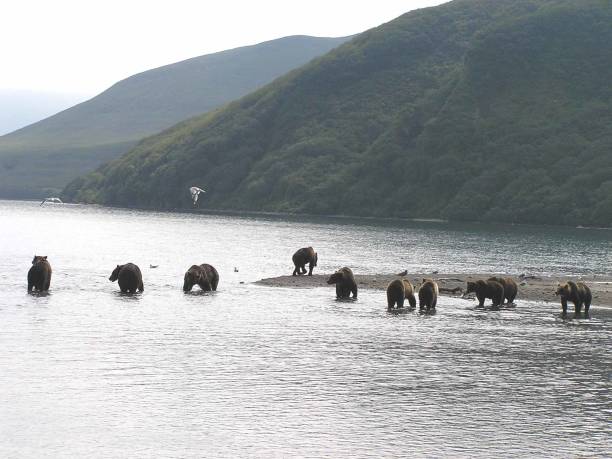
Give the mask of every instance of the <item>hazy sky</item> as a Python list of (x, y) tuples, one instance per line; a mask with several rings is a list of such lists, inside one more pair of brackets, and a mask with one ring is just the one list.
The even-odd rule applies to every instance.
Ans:
[(211, 1), (199, 0), (8, 0), (2, 2), (0, 35), (1, 53), (0, 90), (12, 88), (90, 94), (98, 93), (117, 81), (138, 72), (195, 56), (290, 35), (341, 36), (354, 34), (388, 21), (409, 10), (444, 3), (444, 0), (381, 0), (375, 1), (343, 0), (225, 0)]

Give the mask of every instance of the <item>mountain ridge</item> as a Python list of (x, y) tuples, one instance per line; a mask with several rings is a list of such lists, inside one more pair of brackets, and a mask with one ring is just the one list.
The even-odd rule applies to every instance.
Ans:
[(48, 118), (0, 137), (0, 195), (16, 197), (24, 196), (39, 197), (49, 192), (57, 192), (73, 178), (127, 151), (145, 136), (151, 135), (187, 118), (213, 110), (262, 86), (289, 71), (328, 51), (349, 38), (331, 38), (296, 35), (192, 58), (139, 73), (118, 82), (95, 97)]
[(612, 34), (607, 26), (612, 20), (610, 7), (599, 1), (530, 0), (507, 2), (487, 0), (457, 0), (443, 5), (408, 13), (393, 21), (363, 33), (342, 46), (206, 118), (197, 118), (145, 141), (127, 155), (72, 183), (64, 192), (67, 198), (86, 202), (159, 208), (184, 208), (190, 205), (183, 190), (192, 183), (207, 187), (206, 206), (215, 209), (251, 210), (329, 215), (374, 216), (604, 226), (612, 224), (612, 158), (606, 154), (612, 147), (612, 93), (607, 83), (612, 77)]

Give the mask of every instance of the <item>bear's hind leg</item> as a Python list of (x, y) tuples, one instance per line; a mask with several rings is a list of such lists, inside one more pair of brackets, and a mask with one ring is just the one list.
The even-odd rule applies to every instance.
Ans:
[(574, 303), (575, 307), (575, 314), (578, 315), (580, 314), (582, 307), (582, 302), (580, 301)]
[(414, 296), (415, 295), (412, 295), (408, 297), (408, 299), (410, 306), (411, 309), (415, 309), (416, 307), (416, 300)]

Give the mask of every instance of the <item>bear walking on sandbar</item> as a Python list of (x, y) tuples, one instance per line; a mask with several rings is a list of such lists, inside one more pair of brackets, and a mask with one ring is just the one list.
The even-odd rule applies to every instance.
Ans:
[(144, 288), (141, 271), (138, 266), (132, 263), (128, 263), (123, 265), (117, 265), (109, 278), (110, 282), (118, 281), (119, 287), (122, 293), (135, 293), (137, 290), (143, 293)]
[(583, 282), (577, 282), (569, 281), (559, 285), (555, 294), (560, 296), (563, 313), (565, 315), (567, 312), (567, 302), (570, 301), (575, 305), (575, 314), (579, 316), (583, 303), (585, 308), (585, 315), (588, 315), (592, 299), (591, 289)]
[(292, 276), (301, 275), (306, 273), (305, 266), (308, 262), (309, 266), (308, 276), (312, 275), (313, 268), (317, 266), (318, 256), (312, 247), (305, 247), (307, 248), (302, 248), (295, 252), (292, 258), (295, 267)]
[(436, 308), (437, 302), (437, 298), (439, 293), (439, 289), (437, 283), (433, 280), (428, 278), (424, 278), (422, 283), (419, 289), (418, 295), (419, 299), (419, 310), (422, 311), (425, 307), (427, 311), (429, 311)]
[(491, 277), (487, 280), (499, 282), (503, 286), (504, 290), (504, 296), (506, 300), (508, 305), (512, 305), (516, 297), (518, 292), (518, 286), (516, 282), (512, 278), (508, 277), (502, 278), (504, 277)]
[(474, 292), (479, 302), (479, 307), (484, 307), (485, 299), (490, 298), (492, 301), (492, 308), (498, 308), (502, 305), (504, 298), (504, 286), (499, 282), (491, 280), (479, 280), (475, 282), (471, 281), (467, 281), (467, 287), (466, 294)]
[(35, 255), (32, 261), (32, 265), (29, 270), (27, 275), (28, 287), (28, 292), (31, 292), (33, 288), (40, 292), (49, 290), (52, 272), (51, 266), (47, 259), (47, 256), (39, 256)]
[(389, 283), (386, 293), (387, 293), (388, 309), (392, 310), (396, 304), (398, 309), (403, 308), (404, 300), (408, 299), (411, 309), (416, 308), (416, 300), (414, 294), (414, 288), (408, 279), (395, 279)]
[(219, 275), (216, 269), (212, 265), (206, 264), (199, 265), (192, 265), (185, 274), (184, 279), (183, 291), (188, 292), (192, 290), (193, 286), (197, 284), (203, 291), (216, 291), (219, 280)]
[(351, 269), (347, 267), (343, 267), (330, 276), (328, 280), (327, 279), (327, 284), (336, 284), (336, 294), (337, 298), (349, 298), (351, 293), (353, 294), (353, 298), (356, 299), (357, 297), (357, 285), (355, 281), (353, 273)]

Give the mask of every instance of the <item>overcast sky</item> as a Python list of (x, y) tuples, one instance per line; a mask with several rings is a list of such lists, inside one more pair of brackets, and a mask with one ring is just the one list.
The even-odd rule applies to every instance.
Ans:
[(339, 36), (354, 34), (388, 21), (410, 10), (443, 3), (443, 0), (380, 0), (376, 1), (344, 0), (218, 0), (214, 1), (198, 0), (10, 0), (2, 3), (0, 30), (1, 56), (0, 89), (24, 89), (76, 93), (92, 95), (100, 92), (117, 81), (138, 72), (192, 57), (290, 35)]

